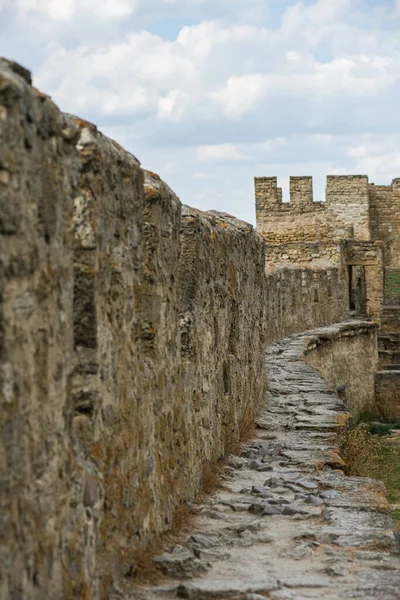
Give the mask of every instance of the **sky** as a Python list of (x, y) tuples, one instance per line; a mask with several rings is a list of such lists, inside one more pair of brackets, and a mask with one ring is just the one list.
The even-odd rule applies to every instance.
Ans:
[(400, 0), (165, 0), (0, 0), (0, 55), (18, 61), (33, 72), (34, 85), (52, 97), (61, 110), (87, 119), (141, 160), (142, 166), (156, 172), (170, 185), (184, 203), (203, 210), (216, 209), (254, 223), (254, 176), (277, 176), (287, 201), (289, 175), (313, 175), (315, 200), (323, 200), (326, 174), (366, 174), (374, 183), (387, 184), (400, 175)]

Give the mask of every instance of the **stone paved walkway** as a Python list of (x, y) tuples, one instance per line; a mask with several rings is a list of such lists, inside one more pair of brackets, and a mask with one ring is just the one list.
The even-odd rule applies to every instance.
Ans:
[(265, 408), (257, 421), (256, 438), (244, 447), (240, 457), (229, 456), (224, 488), (207, 499), (194, 519), (192, 535), (181, 546), (177, 546), (156, 559), (169, 578), (163, 585), (114, 596), (144, 600), (165, 600), (170, 598), (251, 600), (274, 599), (329, 599), (350, 598), (362, 600), (400, 600), (400, 567), (399, 546), (387, 508), (383, 486), (375, 480), (345, 476), (340, 470), (341, 461), (335, 452), (338, 432), (346, 421), (346, 408), (334, 393), (330, 393), (322, 377), (302, 361), (309, 335), (328, 331), (329, 327), (274, 343), (265, 360), (270, 373), (270, 390)]

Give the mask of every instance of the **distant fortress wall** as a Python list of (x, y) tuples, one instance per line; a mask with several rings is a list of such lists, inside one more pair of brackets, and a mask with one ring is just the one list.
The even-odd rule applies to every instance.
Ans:
[(400, 191), (399, 180), (394, 180), (391, 186), (376, 186), (368, 183), (368, 177), (363, 175), (327, 176), (325, 202), (313, 202), (312, 177), (290, 177), (290, 202), (282, 202), (282, 190), (277, 188), (277, 177), (255, 177), (255, 187), (257, 228), (269, 245), (292, 242), (311, 242), (316, 241), (329, 243), (345, 240), (367, 241), (379, 240), (385, 243), (395, 236), (400, 236)]
[(312, 177), (290, 177), (290, 202), (282, 202), (282, 191), (277, 185), (277, 177), (255, 177), (255, 187), (257, 230), (266, 242), (266, 265), (289, 264), (324, 268), (328, 264), (336, 265), (346, 278), (345, 267), (357, 265), (352, 258), (348, 263), (343, 243), (364, 244), (364, 257), (360, 258), (360, 245), (357, 249), (359, 264), (370, 267), (366, 271), (370, 280), (368, 302), (370, 307), (369, 316), (380, 314), (379, 306), (383, 304), (384, 288), (387, 297), (400, 302), (400, 199), (399, 179), (395, 179), (390, 186), (377, 186), (369, 183), (367, 176), (361, 175), (327, 176), (325, 201), (313, 202)]

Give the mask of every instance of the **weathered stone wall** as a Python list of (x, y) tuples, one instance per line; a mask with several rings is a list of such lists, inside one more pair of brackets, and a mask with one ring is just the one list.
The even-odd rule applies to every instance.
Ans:
[[(104, 596), (110, 574), (117, 575), (129, 567), (139, 520), (143, 517), (143, 508), (135, 498), (138, 479), (145, 482), (144, 472), (152, 458), (150, 449), (132, 445), (132, 439), (139, 440), (151, 423), (151, 406), (142, 386), (140, 307), (136, 301), (142, 281), (143, 229), (143, 175), (137, 159), (103, 136), (87, 123), (73, 119), (79, 130), (77, 148), (80, 158), (79, 192), (74, 198), (73, 283), (73, 314), (74, 350), (65, 415), (73, 451), (71, 496), (70, 503), (74, 507), (69, 520), (71, 565), (65, 581), (64, 593), (70, 597)], [(151, 497), (151, 476), (146, 481), (146, 493)]]
[[(255, 178), (257, 229), (266, 241), (266, 263), (268, 267), (288, 265), (326, 269), (333, 266), (338, 267), (343, 283), (347, 278), (350, 305), (357, 306), (358, 314), (380, 319), (384, 295), (384, 270), (385, 258), (388, 251), (387, 215), (383, 211), (383, 224), (379, 228), (377, 224), (381, 215), (377, 213), (376, 186), (368, 184), (367, 176), (327, 176), (326, 202), (313, 202), (311, 177), (290, 177), (290, 203), (283, 203), (281, 190), (277, 186), (277, 179), (273, 177)], [(390, 295), (392, 302), (400, 296), (396, 272), (389, 273), (386, 267), (386, 283), (391, 277), (396, 285), (386, 286), (386, 296)], [(397, 195), (397, 188), (392, 187), (386, 195), (392, 200)], [(361, 301), (357, 287), (361, 280), (363, 289)], [(385, 237), (381, 240), (376, 237), (382, 230)], [(394, 247), (391, 240), (391, 256), (394, 261)], [(375, 215), (374, 228), (371, 224), (371, 214)], [(393, 202), (389, 205), (393, 210)]]
[(195, 412), (192, 416), (193, 429), (191, 442), (200, 462), (208, 461), (221, 457), (229, 446), (240, 438), (241, 425), (249, 425), (263, 400), (266, 384), (263, 366), (263, 350), (265, 346), (265, 310), (264, 247), (261, 239), (251, 226), (228, 215), (215, 212), (204, 213), (184, 206), (182, 214), (179, 272), (180, 301), (179, 305), (183, 392)]
[(323, 242), (312, 242), (308, 243), (300, 242), (293, 242), (285, 244), (266, 245), (266, 261), (267, 267), (290, 265), (291, 264), (300, 265), (304, 267), (310, 267), (324, 269), (328, 267), (337, 266), (341, 265), (342, 259), (341, 245), (327, 245)]
[(352, 228), (351, 237), (358, 241), (366, 241), (371, 239), (369, 195), (369, 190), (368, 177), (364, 175), (343, 175), (339, 176), (328, 176), (326, 187), (326, 204), (328, 211), (327, 220), (336, 232), (333, 237), (340, 235), (344, 239), (348, 236), (343, 236), (341, 232), (345, 230), (350, 226)]
[(379, 359), (379, 369), (385, 369), (391, 365), (400, 365), (400, 332), (396, 332), (384, 333), (380, 332), (378, 341)]
[(310, 338), (306, 354), (306, 362), (320, 373), (327, 382), (332, 391), (338, 390), (340, 398), (344, 401), (353, 415), (357, 417), (364, 411), (376, 412), (375, 395), (375, 374), (378, 362), (377, 343), (377, 337), (378, 323), (372, 323), (362, 322), (358, 325), (353, 321), (338, 328), (326, 329), (323, 334)]
[(373, 239), (384, 241), (385, 266), (389, 268), (400, 269), (400, 179), (394, 179), (391, 185), (385, 186), (369, 185), (371, 229)]
[(390, 268), (392, 267), (385, 268), (384, 296), (384, 301), (386, 305), (391, 306), (400, 306), (400, 269), (398, 265), (396, 268)]
[(400, 333), (400, 306), (384, 306), (382, 311), (381, 330), (384, 332), (395, 332)]
[(155, 536), (169, 528), (179, 504), (196, 496), (204, 466), (220, 458), (239, 438), (262, 401), (266, 387), (264, 348), (272, 340), (316, 326), (338, 321), (348, 316), (348, 285), (340, 269), (330, 263), (326, 268), (270, 269), (265, 276), (265, 245), (251, 226), (224, 214), (184, 208), (176, 196), (156, 175), (142, 170), (136, 158), (102, 135), (90, 123), (61, 114), (52, 101), (29, 85), (29, 74), (19, 66), (0, 62), (0, 363), (1, 391), (0, 598), (43, 599), (51, 589), (52, 598), (105, 599), (113, 580), (130, 571), (139, 551)]
[(292, 334), (304, 331), (311, 327), (340, 321), (349, 317), (347, 281), (343, 281), (339, 270), (331, 266), (325, 270), (314, 268), (286, 268), (266, 271), (266, 285), (265, 302), (266, 336), (268, 343)]
[(344, 243), (344, 261), (347, 267), (363, 267), (365, 275), (365, 299), (366, 303), (365, 312), (366, 316), (374, 318), (380, 318), (382, 310), (382, 306), (384, 298), (384, 275), (383, 252), (383, 243), (379, 241), (373, 242), (362, 242), (350, 241)]
[(266, 391), (263, 349), (265, 345), (264, 244), (252, 227), (227, 216), (184, 209), (172, 191), (155, 175), (143, 173), (137, 160), (84, 121), (63, 116), (50, 99), (31, 88), (28, 73), (16, 65), (1, 62), (0, 112), (1, 160), (0, 208), (1, 374), (1, 559), (0, 598), (43, 598), (51, 591), (53, 598), (105, 598), (112, 580), (130, 569), (138, 549), (171, 525), (177, 506), (197, 493), (204, 465), (221, 457), (255, 413)]
[(257, 229), (269, 245), (296, 243), (310, 243), (315, 242), (335, 245), (340, 241), (353, 239), (363, 241), (370, 240), (369, 189), (367, 176), (352, 175), (350, 176), (328, 176), (326, 190), (326, 202), (313, 202), (311, 177), (290, 177), (290, 202), (282, 202), (282, 191), (277, 185), (277, 177), (265, 177), (255, 178), (255, 186)]
[(73, 200), (78, 186), (79, 158), (75, 146), (79, 134), (48, 98), (29, 86), (30, 74), (21, 68), (17, 74), (2, 62), (0, 73), (0, 428), (0, 598), (43, 598), (50, 589), (54, 598), (62, 598), (62, 577), (69, 560), (65, 539), (70, 510), (68, 497), (72, 481), (72, 450), (65, 420), (68, 381), (72, 358), (72, 309), (73, 279), (72, 274)]
[(400, 367), (398, 370), (386, 371), (381, 371), (376, 373), (375, 378), (376, 406), (380, 415), (385, 421), (394, 422), (400, 418)]

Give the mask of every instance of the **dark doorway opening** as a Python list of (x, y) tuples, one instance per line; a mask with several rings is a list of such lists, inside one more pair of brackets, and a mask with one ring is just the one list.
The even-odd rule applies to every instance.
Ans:
[(349, 304), (350, 312), (357, 316), (366, 316), (366, 285), (365, 266), (361, 265), (349, 265), (348, 268), (349, 290)]

